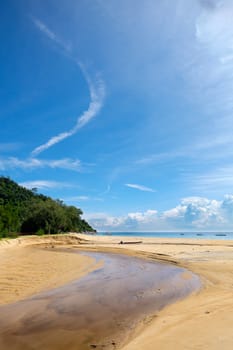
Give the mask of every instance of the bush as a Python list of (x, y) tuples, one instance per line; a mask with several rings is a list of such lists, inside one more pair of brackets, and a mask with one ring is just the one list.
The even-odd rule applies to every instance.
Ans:
[(45, 234), (44, 230), (41, 228), (36, 232), (36, 233), (37, 236), (41, 236)]

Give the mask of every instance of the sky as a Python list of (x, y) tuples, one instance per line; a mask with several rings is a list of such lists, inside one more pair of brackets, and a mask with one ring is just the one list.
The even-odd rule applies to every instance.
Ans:
[(0, 2), (1, 19), (0, 24), (1, 47), (0, 54), (0, 175), (7, 176), (27, 188), (37, 188), (40, 193), (63, 200), (67, 205), (75, 205), (83, 210), (85, 219), (100, 231), (216, 231), (233, 230), (233, 24), (233, 0), (78, 0), (59, 1), (55, 0), (9, 0)]

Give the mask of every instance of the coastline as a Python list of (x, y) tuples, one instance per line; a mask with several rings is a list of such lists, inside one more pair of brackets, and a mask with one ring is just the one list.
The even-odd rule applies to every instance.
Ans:
[[(49, 271), (59, 260), (58, 266), (64, 265), (62, 272), (58, 267), (56, 273), (59, 278), (60, 285), (79, 277), (96, 268), (92, 261), (77, 260), (77, 254), (63, 253), (59, 252), (59, 259), (53, 249), (34, 249), (33, 244), (49, 248), (57, 244), (61, 246), (89, 250), (119, 252), (129, 255), (136, 256), (173, 263), (186, 268), (201, 277), (203, 284), (201, 291), (191, 295), (185, 299), (168, 306), (159, 312), (157, 316), (146, 323), (142, 323), (134, 332), (123, 348), (125, 350), (138, 350), (144, 348), (151, 350), (157, 348), (167, 350), (174, 349), (174, 343), (178, 349), (209, 349), (213, 350), (221, 348), (225, 350), (231, 349), (233, 345), (232, 326), (233, 321), (232, 304), (232, 297), (233, 275), (232, 271), (233, 261), (233, 241), (218, 240), (178, 239), (143, 238), (143, 244), (118, 244), (125, 237), (98, 236), (92, 235), (75, 234), (56, 237), (52, 236), (48, 237), (19, 238), (8, 243), (0, 240), (1, 262), (7, 262), (14, 251), (31, 252), (27, 255), (19, 253), (18, 257), (18, 265), (24, 255), (25, 261), (36, 252), (47, 257), (48, 261), (53, 262), (42, 275), (41, 280), (46, 279), (47, 286), (43, 285), (43, 289), (53, 288), (57, 282), (48, 276)], [(11, 279), (14, 272), (14, 266), (8, 274), (8, 289), (10, 284), (15, 285), (15, 280)], [(10, 290), (15, 297), (7, 302), (18, 301), (20, 296)], [(127, 237), (127, 241), (136, 241), (138, 237), (131, 238)], [(29, 295), (21, 295), (21, 298), (36, 293), (30, 289)], [(8, 246), (12, 246), (10, 255)], [(32, 270), (32, 275), (38, 273)], [(0, 282), (3, 282), (0, 272)], [(21, 289), (27, 289), (25, 284)], [(74, 271), (77, 267), (82, 270)]]

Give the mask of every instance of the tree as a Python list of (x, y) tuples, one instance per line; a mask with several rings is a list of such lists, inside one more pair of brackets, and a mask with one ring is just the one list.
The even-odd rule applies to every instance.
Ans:
[(39, 231), (48, 234), (73, 231), (75, 232), (88, 231), (95, 231), (87, 222), (81, 218), (82, 210), (73, 206), (68, 206), (58, 199), (54, 200), (41, 194), (36, 193), (36, 190), (32, 191), (20, 186), (16, 183), (8, 178), (0, 177), (0, 234), (8, 235), (13, 232), (19, 232), (32, 234)]

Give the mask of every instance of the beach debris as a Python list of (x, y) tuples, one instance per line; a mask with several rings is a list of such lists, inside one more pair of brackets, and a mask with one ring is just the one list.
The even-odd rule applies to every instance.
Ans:
[(118, 243), (121, 244), (138, 244), (143, 242), (141, 241), (122, 241), (122, 240)]

